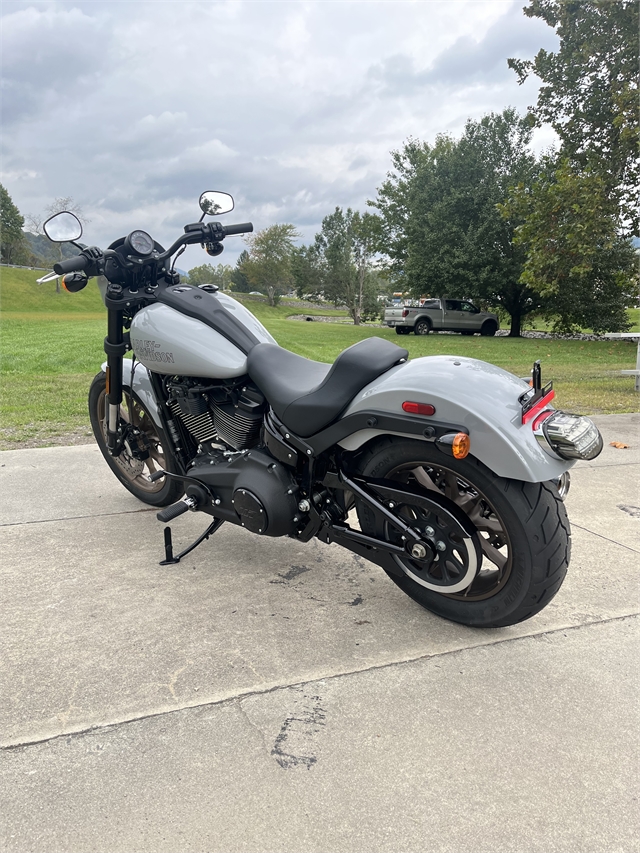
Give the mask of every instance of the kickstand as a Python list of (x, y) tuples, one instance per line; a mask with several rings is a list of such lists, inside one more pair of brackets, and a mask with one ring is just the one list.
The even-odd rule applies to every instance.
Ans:
[(224, 519), (214, 519), (205, 531), (190, 545), (176, 556), (173, 555), (172, 536), (170, 527), (165, 527), (164, 532), (165, 559), (158, 564), (162, 566), (179, 563), (181, 559), (192, 551), (205, 540), (215, 533), (220, 527), (224, 523)]

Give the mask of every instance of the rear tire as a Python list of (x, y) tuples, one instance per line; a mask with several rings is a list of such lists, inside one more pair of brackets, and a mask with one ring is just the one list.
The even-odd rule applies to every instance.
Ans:
[(120, 417), (124, 420), (129, 421), (129, 412), (133, 411), (135, 426), (139, 427), (146, 437), (149, 447), (150, 457), (143, 461), (132, 458), (124, 448), (118, 457), (111, 456), (107, 449), (105, 420), (106, 402), (106, 374), (102, 371), (94, 379), (89, 390), (89, 412), (92, 427), (96, 441), (105, 460), (119, 481), (138, 499), (152, 506), (166, 506), (176, 502), (185, 493), (182, 484), (174, 480), (163, 477), (154, 483), (149, 480), (149, 474), (161, 469), (177, 474), (171, 456), (164, 451), (163, 438), (147, 410), (134, 393), (132, 409), (131, 401), (124, 397), (120, 409)]
[(404, 327), (395, 327), (396, 334), (399, 335), (405, 335), (409, 333), (411, 329)]
[(414, 327), (414, 334), (422, 336), (423, 335), (428, 335), (431, 331), (431, 323), (427, 320), (419, 320)]
[[(399, 588), (425, 608), (442, 617), (472, 627), (503, 627), (526, 620), (540, 611), (558, 591), (565, 577), (570, 557), (570, 528), (565, 509), (556, 489), (551, 483), (529, 483), (498, 477), (474, 457), (458, 460), (444, 455), (432, 443), (385, 437), (368, 448), (359, 459), (358, 468), (364, 477), (391, 479), (423, 487), (427, 496), (430, 489), (437, 489), (461, 508), (477, 530), (475, 538), (483, 559), (474, 578), (468, 587), (453, 594), (441, 593), (423, 585), (430, 578), (423, 573), (420, 583), (421, 568), (408, 557), (396, 557), (399, 566), (406, 574), (400, 577), (389, 575)], [(381, 523), (366, 505), (355, 500), (361, 531), (389, 541), (393, 539), (388, 523)], [(409, 505), (398, 510), (404, 519), (417, 527), (420, 523), (420, 515)]]

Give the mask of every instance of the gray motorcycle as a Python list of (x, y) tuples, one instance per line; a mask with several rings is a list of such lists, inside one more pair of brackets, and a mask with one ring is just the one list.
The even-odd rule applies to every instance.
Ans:
[(186, 549), (174, 557), (170, 526), (164, 529), (165, 563), (178, 561), (228, 521), (258, 535), (337, 543), (380, 566), (402, 590), (425, 608), (445, 618), (474, 627), (504, 627), (532, 617), (550, 601), (564, 581), (570, 557), (570, 528), (563, 502), (575, 460), (595, 458), (603, 448), (600, 433), (589, 418), (554, 410), (552, 383), (543, 386), (538, 362), (529, 382), (481, 360), (454, 356), (433, 356), (409, 360), (407, 351), (384, 338), (370, 337), (347, 348), (331, 365), (312, 361), (283, 349), (248, 309), (212, 284), (182, 285), (174, 261), (187, 245), (200, 243), (212, 257), (221, 254), (225, 238), (253, 231), (251, 223), (227, 226), (204, 217), (231, 212), (235, 203), (229, 194), (209, 190), (200, 197), (201, 216), (166, 250), (144, 231), (136, 230), (105, 249), (81, 247), (82, 225), (71, 212), (58, 213), (45, 223), (46, 234), (54, 242), (72, 242), (80, 253), (54, 265), (54, 272), (40, 281), (62, 276), (66, 290), (77, 292), (96, 276), (107, 311), (106, 361), (89, 389), (89, 412), (96, 440), (115, 477), (142, 502), (163, 508), (156, 516), (164, 524), (191, 510), (210, 517), (206, 531)]

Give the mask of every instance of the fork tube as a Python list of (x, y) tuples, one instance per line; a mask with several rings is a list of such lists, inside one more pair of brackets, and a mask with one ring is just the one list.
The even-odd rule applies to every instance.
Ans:
[(118, 426), (120, 405), (122, 401), (122, 361), (126, 348), (123, 335), (123, 313), (121, 309), (122, 287), (111, 285), (108, 290), (105, 302), (108, 309), (108, 334), (104, 341), (104, 348), (107, 358), (107, 447), (112, 455), (118, 455), (119, 449), (119, 439)]

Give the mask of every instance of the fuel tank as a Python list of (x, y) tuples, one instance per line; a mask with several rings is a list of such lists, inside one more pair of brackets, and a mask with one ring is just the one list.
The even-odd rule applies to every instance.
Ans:
[[(176, 374), (208, 378), (223, 379), (239, 377), (246, 374), (246, 354), (228, 338), (200, 320), (185, 314), (165, 304), (154, 304), (141, 309), (134, 317), (130, 329), (132, 347), (136, 357), (145, 367), (156, 373), (172, 375)], [(237, 301), (223, 294), (216, 294), (217, 302), (240, 324), (246, 327), (259, 342), (276, 343), (274, 339), (253, 314)]]

